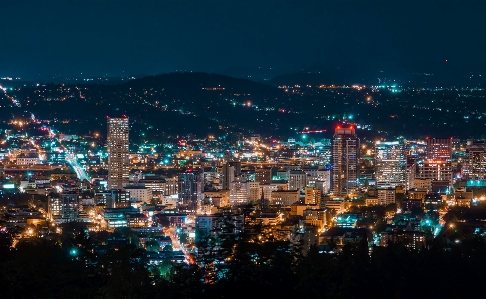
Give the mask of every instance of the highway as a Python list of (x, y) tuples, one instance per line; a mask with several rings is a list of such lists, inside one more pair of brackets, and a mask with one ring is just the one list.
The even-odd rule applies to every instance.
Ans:
[(83, 181), (86, 180), (90, 181), (90, 179), (87, 174), (85, 170), (77, 161), (76, 157), (72, 154), (68, 154), (65, 159), (67, 164), (69, 164), (74, 170), (79, 180)]

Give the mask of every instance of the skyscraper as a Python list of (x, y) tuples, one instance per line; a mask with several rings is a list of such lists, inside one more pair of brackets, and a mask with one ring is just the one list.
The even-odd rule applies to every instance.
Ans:
[(234, 166), (232, 166), (228, 163), (227, 163), (223, 165), (222, 172), (221, 180), (222, 182), (222, 189), (225, 190), (229, 190), (230, 188), (230, 184), (235, 178), (235, 171)]
[(307, 205), (316, 205), (319, 207), (320, 207), (321, 201), (321, 190), (315, 187), (306, 187), (305, 190), (305, 196), (304, 203)]
[(426, 159), (422, 161), (418, 161), (418, 173), (416, 174), (416, 178), (423, 179), (430, 179), (432, 187), (430, 188), (435, 192), (441, 192), (448, 189), (452, 186), (453, 181), (452, 158), (452, 138), (429, 138), (427, 141), (427, 155)]
[(299, 190), (303, 188), (307, 185), (307, 175), (304, 171), (300, 170), (290, 170), (289, 172), (288, 187), (289, 190)]
[(236, 177), (230, 184), (230, 204), (233, 205), (247, 204), (250, 198), (250, 182), (246, 181), (247, 180), (241, 177)]
[(427, 141), (427, 159), (436, 161), (440, 160), (443, 162), (451, 162), (452, 158), (452, 138), (428, 138)]
[(192, 210), (195, 210), (202, 200), (204, 195), (203, 192), (204, 179), (203, 178), (203, 169), (195, 170), (191, 170), (184, 173), (179, 174), (178, 179), (179, 200), (181, 204), (187, 207)]
[(465, 157), (462, 169), (462, 174), (463, 178), (479, 180), (484, 180), (486, 177), (486, 149), (484, 141), (476, 141), (469, 139), (471, 140), (467, 140), (466, 151), (466, 157)]
[(272, 169), (270, 168), (259, 168), (255, 170), (255, 181), (259, 183), (264, 184), (271, 183), (272, 177)]
[(237, 177), (241, 175), (241, 162), (234, 161), (230, 161), (223, 165), (222, 172), (222, 189), (225, 190), (229, 190), (230, 188), (230, 183), (234, 181), (235, 177)]
[(333, 137), (332, 146), (332, 160), (333, 164), (332, 175), (332, 193), (336, 196), (341, 196), (343, 193), (348, 195), (357, 191), (359, 175), (359, 169), (358, 165), (359, 161), (359, 139), (356, 134), (354, 126), (350, 126), (347, 128), (342, 128), (341, 126), (337, 126)]
[(129, 184), (129, 119), (125, 117), (126, 118), (108, 118), (108, 189), (120, 189)]
[(393, 142), (382, 142), (378, 141), (375, 145), (375, 161), (376, 173), (375, 177), (378, 188), (395, 188), (398, 186), (405, 186), (405, 181), (406, 159), (403, 144), (397, 141)]
[(67, 191), (69, 192), (62, 193), (61, 196), (61, 217), (66, 220), (69, 221), (74, 221), (78, 218), (79, 214), (79, 196), (77, 192), (73, 191)]

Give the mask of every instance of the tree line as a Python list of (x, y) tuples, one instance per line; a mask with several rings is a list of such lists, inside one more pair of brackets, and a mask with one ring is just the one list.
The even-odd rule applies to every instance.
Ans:
[(12, 238), (6, 233), (0, 233), (0, 298), (210, 298), (224, 298), (232, 296), (270, 296), (276, 298), (365, 298), (450, 297), (454, 296), (469, 297), (481, 291), (482, 271), (486, 266), (486, 243), (482, 237), (474, 235), (464, 239), (458, 244), (448, 244), (445, 236), (434, 240), (430, 246), (419, 251), (409, 250), (400, 243), (370, 249), (366, 240), (356, 244), (345, 244), (340, 254), (321, 254), (316, 246), (312, 247), (306, 255), (302, 255), (298, 246), (290, 249), (285, 242), (251, 243), (244, 235), (224, 240), (220, 249), (226, 259), (216, 263), (215, 259), (203, 258), (199, 265), (163, 263), (159, 266), (146, 266), (145, 251), (130, 244), (99, 254), (92, 250), (96, 241), (83, 233), (63, 234), (60, 238), (36, 239), (17, 243), (13, 249)]

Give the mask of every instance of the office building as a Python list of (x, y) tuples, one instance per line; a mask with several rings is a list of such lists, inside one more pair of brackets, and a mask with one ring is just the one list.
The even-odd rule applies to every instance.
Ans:
[(52, 221), (52, 219), (61, 217), (62, 213), (62, 203), (60, 195), (56, 193), (53, 193), (49, 195), (48, 199), (49, 203), (48, 208), (48, 216)]
[(316, 226), (319, 230), (323, 230), (326, 224), (326, 213), (327, 211), (323, 209), (305, 209), (303, 212), (303, 217), (305, 221), (306, 224)]
[(152, 203), (152, 196), (153, 194), (152, 189), (146, 187), (141, 185), (129, 185), (124, 188), (125, 191), (129, 193), (129, 197), (131, 201), (138, 202), (142, 202), (148, 204)]
[(452, 162), (452, 138), (428, 138), (427, 141), (427, 146), (426, 151), (428, 160), (439, 160), (447, 162)]
[(486, 150), (484, 142), (482, 142), (471, 140), (467, 140), (466, 151), (466, 155), (462, 169), (462, 174), (463, 178), (467, 179), (482, 180), (486, 179)]
[(449, 185), (452, 185), (452, 179), (453, 173), (451, 163), (440, 160), (427, 160), (423, 161), (418, 161), (418, 173), (416, 174), (416, 178), (421, 179), (430, 179), (432, 184), (435, 181), (447, 181)]
[(190, 209), (195, 210), (202, 199), (204, 194), (203, 191), (203, 173), (191, 171), (185, 173), (179, 174), (178, 178), (178, 182), (179, 200), (181, 204), (190, 208)]
[(332, 145), (332, 159), (333, 163), (332, 176), (332, 188), (331, 192), (336, 196), (343, 194), (349, 195), (350, 194), (356, 193), (358, 184), (359, 174), (359, 139), (356, 134), (354, 126), (350, 126), (347, 128), (338, 127), (336, 127)]
[(452, 139), (448, 138), (427, 138), (426, 159), (417, 161), (417, 170), (415, 178), (422, 179), (431, 179), (431, 190), (434, 191), (447, 192), (451, 187), (453, 183), (452, 154)]
[(299, 201), (300, 196), (300, 192), (297, 190), (276, 190), (278, 191), (273, 191), (271, 194), (272, 200), (272, 204), (277, 205), (290, 206), (295, 203)]
[(260, 183), (256, 182), (249, 182), (250, 186), (250, 202), (256, 202), (261, 199), (262, 195), (262, 188), (260, 187)]
[(63, 220), (68, 221), (75, 221), (79, 216), (79, 195), (77, 192), (73, 191), (69, 191), (69, 192), (62, 193), (60, 196), (61, 200), (61, 216)]
[(219, 190), (217, 191), (205, 191), (204, 194), (204, 200), (207, 200), (217, 207), (226, 207), (230, 205), (230, 190)]
[(404, 245), (407, 249), (417, 250), (425, 248), (426, 244), (426, 233), (418, 231), (409, 231), (396, 230), (390, 231), (382, 232), (380, 243), (380, 246), (387, 246), (391, 243), (400, 243)]
[(272, 199), (272, 192), (280, 190), (288, 190), (288, 185), (286, 184), (280, 184), (282, 185), (276, 184), (265, 184), (260, 186), (260, 195), (259, 200), (263, 196), (264, 199), (268, 201)]
[(230, 201), (231, 205), (237, 205), (246, 204), (249, 202), (250, 196), (250, 182), (246, 181), (246, 179), (239, 177), (237, 177), (234, 181), (230, 183)]
[(108, 189), (120, 189), (129, 184), (129, 118), (108, 118), (108, 137), (107, 141), (108, 153)]
[(227, 163), (222, 166), (222, 174), (221, 178), (222, 188), (224, 190), (229, 190), (230, 188), (230, 183), (234, 181), (237, 170), (234, 164), (230, 162)]
[(377, 190), (378, 194), (378, 204), (381, 205), (386, 206), (390, 204), (395, 203), (396, 191), (394, 188), (390, 188), (388, 189), (379, 189)]
[(321, 190), (317, 188), (313, 187), (306, 187), (305, 190), (305, 198), (304, 202), (307, 206), (307, 204), (312, 205), (316, 205), (320, 207), (321, 201)]
[(173, 177), (169, 178), (145, 178), (138, 181), (138, 184), (146, 187), (151, 189), (154, 192), (160, 193), (164, 195), (164, 196), (177, 195), (178, 193), (178, 178), (176, 177)]
[(255, 170), (255, 181), (262, 184), (266, 184), (271, 182), (272, 178), (272, 169), (270, 168), (259, 168)]
[(332, 163), (332, 149), (331, 140), (329, 139), (324, 139), (323, 142), (322, 146), (319, 146), (319, 151), (318, 149), (320, 159), (319, 160), (320, 165), (326, 166), (327, 165), (331, 165)]
[(404, 151), (404, 145), (398, 141), (392, 142), (382, 142), (378, 141), (375, 145), (375, 176), (377, 188), (395, 188), (398, 186), (405, 186), (406, 180), (406, 159)]
[(100, 205), (105, 205), (106, 208), (124, 208), (130, 206), (130, 194), (124, 190), (120, 189), (112, 189), (110, 190), (106, 190), (102, 192), (96, 193), (94, 197), (95, 199), (95, 204)]
[(306, 186), (307, 184), (307, 175), (304, 171), (300, 170), (291, 170), (289, 171), (288, 188), (290, 190), (300, 190)]

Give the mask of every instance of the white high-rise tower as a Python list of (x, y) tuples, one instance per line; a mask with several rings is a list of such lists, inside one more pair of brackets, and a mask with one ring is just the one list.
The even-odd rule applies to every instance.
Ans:
[(406, 157), (403, 143), (397, 141), (391, 142), (382, 142), (378, 141), (375, 145), (375, 164), (376, 172), (375, 176), (378, 189), (379, 188), (395, 188), (398, 186), (405, 186)]
[(336, 127), (332, 142), (332, 159), (333, 163), (332, 176), (332, 193), (336, 196), (340, 196), (343, 194), (349, 195), (357, 192), (359, 173), (359, 169), (358, 165), (359, 161), (359, 140), (355, 132), (355, 128), (352, 125), (347, 128), (343, 128), (340, 126)]
[(129, 184), (129, 118), (108, 118), (108, 185), (108, 189), (120, 189)]

